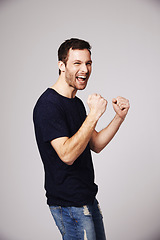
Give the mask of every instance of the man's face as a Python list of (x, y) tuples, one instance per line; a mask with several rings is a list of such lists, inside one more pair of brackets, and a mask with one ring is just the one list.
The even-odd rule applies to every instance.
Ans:
[(73, 88), (75, 89), (73, 90), (82, 90), (86, 87), (87, 83), (88, 80), (91, 73), (91, 69), (92, 63), (91, 56), (88, 50), (87, 49), (81, 50), (76, 49), (74, 50), (70, 49), (69, 51), (68, 58), (65, 68), (65, 79), (69, 86)]

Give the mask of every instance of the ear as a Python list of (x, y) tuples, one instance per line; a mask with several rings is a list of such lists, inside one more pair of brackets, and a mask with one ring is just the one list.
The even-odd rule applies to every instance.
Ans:
[(62, 61), (58, 61), (58, 66), (61, 71), (61, 72), (65, 72), (65, 65)]

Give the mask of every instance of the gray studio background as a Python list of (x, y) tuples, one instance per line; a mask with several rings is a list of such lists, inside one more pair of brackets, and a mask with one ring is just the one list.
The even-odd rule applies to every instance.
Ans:
[(121, 0), (77, 1), (31, 0), (27, 1), (13, 0), (0, 0), (0, 7), (0, 113), (1, 127), (0, 190), (1, 195), (0, 202), (0, 240), (61, 240), (60, 235), (53, 221), (46, 202), (45, 193), (43, 188), (44, 180), (43, 166), (35, 142), (32, 119), (32, 111), (37, 99), (44, 90), (52, 85), (58, 79), (57, 54), (57, 49), (64, 40), (71, 37), (77, 37), (88, 40), (92, 46), (93, 71), (88, 85), (85, 91), (79, 92), (78, 96), (82, 98), (87, 108), (87, 96), (92, 93), (99, 93), (109, 101), (107, 111), (98, 123), (97, 130), (102, 128), (111, 121), (114, 116), (111, 101), (113, 97), (124, 96), (130, 100), (131, 106), (129, 113), (119, 132), (107, 148), (99, 154), (93, 154), (96, 177), (96, 182), (99, 186), (98, 199), (102, 207), (108, 240), (154, 240), (159, 233), (160, 227), (160, 116), (159, 108), (160, 76), (160, 2), (155, 0)]

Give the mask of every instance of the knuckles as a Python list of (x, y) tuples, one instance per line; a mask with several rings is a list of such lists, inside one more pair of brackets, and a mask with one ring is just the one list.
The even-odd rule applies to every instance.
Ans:
[[(91, 105), (99, 104), (106, 107), (108, 103), (109, 102), (105, 99), (99, 94), (93, 93), (95, 94), (92, 94), (88, 96), (88, 100), (87, 101), (88, 105), (93, 106)], [(114, 99), (115, 104), (117, 104), (120, 108), (121, 109), (128, 109), (130, 108), (130, 104), (129, 100), (123, 97), (119, 96), (118, 97)]]
[(106, 100), (99, 94), (93, 94), (88, 96), (88, 100), (87, 102), (90, 109), (96, 109), (101, 112), (101, 111), (104, 112), (106, 108), (108, 103), (107, 100)]
[(107, 100), (106, 100), (99, 94), (93, 94), (88, 96), (88, 101), (97, 101), (95, 100), (100, 101), (98, 100), (102, 101), (106, 101), (107, 102)]
[(116, 98), (117, 104), (120, 108), (124, 108), (129, 109), (130, 108), (130, 104), (128, 99), (124, 98), (119, 96), (119, 97)]

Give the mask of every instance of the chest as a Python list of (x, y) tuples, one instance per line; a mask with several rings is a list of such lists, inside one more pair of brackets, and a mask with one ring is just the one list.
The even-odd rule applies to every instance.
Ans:
[(86, 117), (86, 113), (85, 109), (83, 105), (76, 101), (75, 101), (68, 104), (63, 106), (63, 107), (65, 114), (66, 121), (69, 131), (71, 135), (71, 136), (76, 133), (83, 123)]

